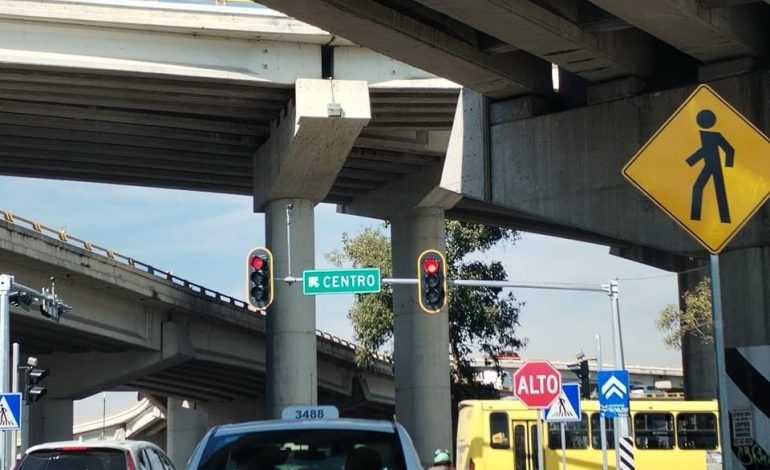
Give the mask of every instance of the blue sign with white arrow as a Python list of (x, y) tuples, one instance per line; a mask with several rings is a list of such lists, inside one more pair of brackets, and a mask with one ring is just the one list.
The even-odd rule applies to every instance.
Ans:
[(0, 395), (0, 431), (20, 429), (21, 419), (21, 393), (5, 393)]
[(561, 393), (557, 399), (550, 407), (545, 409), (544, 416), (546, 421), (555, 423), (572, 422), (581, 421), (580, 386), (578, 383), (563, 383)]
[(599, 399), (600, 411), (601, 416), (607, 418), (612, 418), (620, 416), (627, 416), (629, 411), (629, 396), (630, 390), (629, 375), (627, 370), (604, 370), (597, 373), (597, 386)]

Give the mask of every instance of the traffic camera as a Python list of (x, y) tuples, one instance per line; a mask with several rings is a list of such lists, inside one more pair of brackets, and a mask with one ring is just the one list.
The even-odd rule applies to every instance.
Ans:
[(418, 284), (418, 299), (420, 307), (427, 313), (434, 314), (440, 310), (446, 305), (447, 297), (447, 279), (446, 281), (447, 270), (446, 261), (443, 254), (437, 250), (429, 249), (422, 253), (418, 258), (417, 272)]
[(247, 257), (247, 296), (249, 304), (253, 307), (259, 310), (266, 310), (272, 302), (274, 297), (273, 266), (273, 257), (271, 252), (266, 248), (263, 247), (253, 248)]

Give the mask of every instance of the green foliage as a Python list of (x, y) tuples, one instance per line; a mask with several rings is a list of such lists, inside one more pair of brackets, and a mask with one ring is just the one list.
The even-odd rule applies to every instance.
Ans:
[(697, 284), (695, 288), (684, 293), (683, 298), (684, 309), (680, 309), (673, 305), (668, 305), (659, 315), (657, 322), (658, 329), (666, 333), (663, 341), (669, 348), (681, 350), (682, 344), (682, 338), (686, 335), (690, 335), (707, 344), (713, 342), (712, 330), (713, 330), (710, 280), (707, 278)]
[[(475, 350), (493, 358), (504, 350), (523, 346), (523, 341), (516, 336), (516, 328), (519, 324), (519, 312), (521, 305), (510, 292), (506, 293), (500, 288), (450, 287), (448, 294), (449, 340), (452, 357), (454, 390), (462, 386), (475, 387), (470, 366), (471, 355)], [(506, 280), (507, 276), (501, 263), (480, 261), (482, 254), (502, 242), (515, 242), (519, 237), (518, 232), (502, 228), (448, 221), (446, 225), (446, 251), (449, 279)], [(360, 367), (371, 366), (374, 353), (382, 352), (392, 337), (394, 319), (391, 287), (386, 285), (379, 294), (358, 295), (349, 315), (354, 324), (355, 338), (360, 347), (356, 358)], [(378, 229), (367, 229), (354, 237), (343, 234), (341, 251), (332, 252), (325, 257), (341, 268), (347, 260), (354, 267), (380, 267), (383, 277), (391, 276), (390, 238)]]

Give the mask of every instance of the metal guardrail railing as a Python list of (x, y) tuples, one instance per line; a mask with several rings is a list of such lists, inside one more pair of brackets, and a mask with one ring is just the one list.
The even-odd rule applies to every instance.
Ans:
[[(137, 270), (145, 272), (172, 283), (177, 286), (205, 296), (211, 300), (224, 303), (264, 317), (265, 313), (251, 307), (247, 302), (219, 292), (175, 275), (169, 270), (163, 270), (130, 257), (69, 234), (65, 229), (55, 229), (31, 220), (0, 209), (3, 220), (14, 225), (25, 226), (45, 237), (58, 239), (60, 241), (82, 249), (96, 256), (102, 256), (129, 266)], [(316, 336), (340, 346), (354, 351), (358, 347), (353, 343), (320, 330), (316, 330)], [(378, 355), (378, 359), (388, 362), (387, 357)]]

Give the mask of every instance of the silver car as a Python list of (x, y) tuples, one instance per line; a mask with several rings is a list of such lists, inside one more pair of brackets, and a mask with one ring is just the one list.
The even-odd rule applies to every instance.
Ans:
[(422, 470), (418, 455), (406, 430), (398, 423), (391, 421), (334, 418), (330, 419), (292, 419), (261, 421), (218, 426), (211, 429), (198, 444), (187, 465), (187, 470), (283, 470), (296, 469), (333, 470)]
[(106, 440), (93, 440), (89, 441), (66, 441), (46, 443), (30, 447), (25, 453), (18, 465), (16, 470), (174, 470), (174, 466), (163, 450), (151, 442), (126, 440), (122, 441)]

